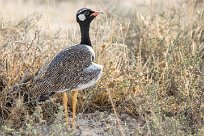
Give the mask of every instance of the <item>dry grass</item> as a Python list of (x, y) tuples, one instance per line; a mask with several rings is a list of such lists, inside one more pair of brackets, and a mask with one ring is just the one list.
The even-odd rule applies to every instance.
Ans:
[[(114, 112), (118, 114), (125, 112), (136, 118), (138, 122), (135, 126), (135, 135), (204, 135), (204, 77), (202, 52), (204, 41), (204, 8), (202, 6), (189, 14), (179, 8), (167, 9), (162, 12), (149, 14), (145, 17), (135, 11), (128, 14), (122, 15), (116, 9), (114, 17), (108, 10), (106, 16), (94, 21), (91, 28), (92, 41), (97, 55), (97, 63), (105, 65), (104, 72), (101, 80), (96, 86), (80, 93), (78, 104), (78, 111), (88, 113), (97, 110)], [(41, 14), (36, 13), (26, 18), (17, 24), (10, 23), (1, 18), (0, 23), (0, 94), (0, 130), (9, 135), (15, 134), (28, 135), (43, 135), (44, 129), (38, 127), (47, 124), (52, 124), (50, 131), (51, 134), (57, 131), (63, 134), (71, 134), (71, 132), (64, 131), (63, 125), (54, 125), (63, 113), (59, 104), (61, 96), (55, 95), (53, 102), (49, 102), (39, 105), (34, 111), (22, 103), (21, 95), (15, 95), (15, 100), (7, 93), (15, 87), (23, 91), (27, 90), (32, 81), (24, 82), (27, 76), (33, 76), (38, 69), (54, 57), (54, 55), (64, 48), (75, 43), (79, 40), (75, 35), (79, 36), (79, 30), (74, 34), (70, 33), (67, 37), (63, 32), (59, 31), (53, 34), (43, 32), (36, 24), (41, 18)], [(109, 99), (110, 95), (108, 92), (111, 92), (111, 100)]]

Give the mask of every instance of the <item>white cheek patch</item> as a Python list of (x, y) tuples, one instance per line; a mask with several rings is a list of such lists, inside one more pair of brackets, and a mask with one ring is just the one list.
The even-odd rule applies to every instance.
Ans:
[(79, 14), (81, 15), (78, 15), (79, 20), (84, 21), (86, 18), (84, 14)]

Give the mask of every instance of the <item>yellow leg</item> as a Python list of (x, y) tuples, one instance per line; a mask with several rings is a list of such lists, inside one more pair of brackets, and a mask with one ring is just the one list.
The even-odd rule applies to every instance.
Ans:
[(76, 89), (74, 92), (73, 90), (72, 104), (73, 108), (72, 106), (73, 110), (73, 111), (72, 115), (73, 113), (72, 124), (72, 128), (76, 129), (75, 128), (75, 120), (76, 112), (76, 108), (77, 98), (78, 92)]
[(67, 128), (69, 127), (68, 122), (68, 107), (67, 109), (68, 100), (67, 93), (65, 91), (63, 94), (63, 103), (65, 115), (66, 122)]

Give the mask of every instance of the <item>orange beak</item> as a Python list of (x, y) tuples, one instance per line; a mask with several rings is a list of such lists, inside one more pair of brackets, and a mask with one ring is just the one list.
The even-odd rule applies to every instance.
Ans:
[(96, 16), (100, 14), (103, 14), (103, 12), (100, 12), (96, 11), (89, 16)]

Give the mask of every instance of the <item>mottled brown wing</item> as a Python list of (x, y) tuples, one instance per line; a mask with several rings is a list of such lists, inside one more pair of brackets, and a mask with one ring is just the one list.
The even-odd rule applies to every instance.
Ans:
[(70, 90), (76, 87), (78, 83), (77, 82), (78, 77), (79, 79), (80, 74), (83, 70), (83, 69), (87, 67), (91, 64), (92, 60), (92, 55), (88, 48), (85, 47), (87, 46), (81, 45), (75, 45), (60, 52), (46, 67), (47, 68), (42, 68), (42, 71), (40, 71), (40, 75), (35, 79), (33, 87), (31, 90), (31, 92), (35, 98), (40, 96), (45, 95), (65, 89)]

